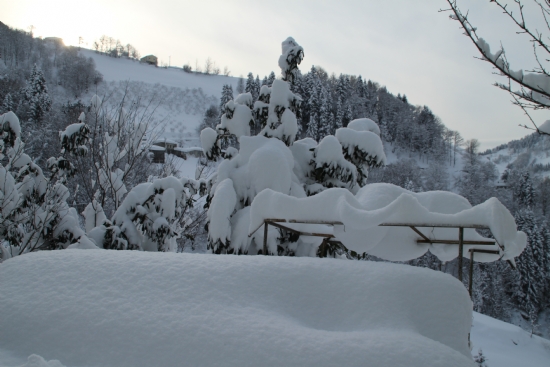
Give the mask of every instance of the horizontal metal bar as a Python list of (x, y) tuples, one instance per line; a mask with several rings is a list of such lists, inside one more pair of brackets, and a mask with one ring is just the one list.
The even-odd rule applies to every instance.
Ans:
[(477, 249), (469, 249), (469, 252), (474, 253), (484, 253), (500, 255), (500, 252), (495, 250), (491, 250)]
[(267, 225), (271, 225), (284, 230), (287, 230), (300, 235), (307, 236), (321, 237), (330, 238), (334, 238), (334, 234), (322, 233), (317, 233), (305, 232), (293, 229), (274, 222), (266, 221)]
[(446, 228), (464, 228), (485, 229), (489, 229), (489, 227), (482, 225), (473, 224), (461, 225), (434, 224), (420, 223), (383, 223), (378, 226), (399, 227), (412, 227), (410, 226), (419, 227), (423, 227)]
[[(417, 243), (423, 243), (444, 244), (456, 244), (456, 245), (460, 244), (460, 242), (456, 240), (419, 240), (421, 239), (417, 240)], [(463, 241), (462, 243), (465, 245), (496, 245), (496, 242), (492, 241)]]
[(338, 221), (331, 221), (313, 220), (309, 220), (281, 219), (265, 219), (265, 222), (284, 222), (288, 223), (309, 224), (316, 224), (337, 225), (343, 225), (343, 223)]

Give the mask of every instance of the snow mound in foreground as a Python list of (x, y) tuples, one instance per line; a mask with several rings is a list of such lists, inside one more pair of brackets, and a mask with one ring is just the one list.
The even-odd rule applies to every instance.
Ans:
[(472, 314), (470, 301), (464, 286), (449, 275), (403, 265), (323, 259), (250, 256), (222, 256), (120, 251), (55, 251), (34, 253), (8, 260), (0, 266), (0, 302), (2, 309), (0, 320), (0, 348), (25, 356), (36, 353), (47, 359), (58, 359), (63, 365), (132, 366), (352, 366), (474, 366), (467, 343)]

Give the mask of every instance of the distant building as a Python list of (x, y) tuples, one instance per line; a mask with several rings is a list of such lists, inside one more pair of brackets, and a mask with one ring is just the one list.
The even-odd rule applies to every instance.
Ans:
[(153, 145), (149, 147), (149, 151), (152, 153), (153, 157), (153, 163), (165, 163), (165, 148), (159, 146)]
[(158, 66), (158, 60), (156, 56), (152, 55), (148, 55), (143, 57), (140, 59), (140, 62), (142, 62), (157, 66)]
[(63, 46), (64, 44), (63, 39), (58, 37), (48, 37), (44, 38), (45, 43), (46, 42), (50, 42), (54, 44), (59, 44), (57, 45)]
[(508, 188), (508, 184), (505, 182), (501, 180), (497, 180), (495, 184), (495, 188), (500, 189), (504, 189)]
[(173, 154), (173, 150), (178, 146), (178, 143), (174, 141), (166, 139), (162, 139), (153, 142), (153, 145), (158, 146), (165, 148), (167, 154)]

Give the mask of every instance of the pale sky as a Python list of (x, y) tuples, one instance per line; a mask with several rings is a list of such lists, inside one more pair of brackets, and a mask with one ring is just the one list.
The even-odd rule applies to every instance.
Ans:
[[(505, 82), (494, 74), (490, 65), (474, 58), (478, 52), (460, 29), (458, 22), (449, 20), (448, 13), (438, 13), (439, 8), (447, 8), (446, 0), (314, 0), (289, 0), (267, 1), (235, 0), (215, 1), (155, 0), (0, 0), (0, 20), (9, 26), (24, 29), (33, 24), (35, 37), (62, 37), (67, 45), (77, 45), (81, 35), (89, 47), (104, 34), (134, 45), (142, 55), (155, 54), (162, 61), (180, 66), (187, 62), (194, 67), (197, 59), (201, 66), (209, 56), (222, 68), (227, 65), (234, 76), (245, 75), (250, 71), (263, 77), (273, 71), (279, 74), (277, 65), (281, 42), (291, 35), (305, 49), (305, 58), (300, 67), (305, 74), (313, 65), (319, 65), (329, 72), (360, 75), (386, 86), (390, 92), (406, 94), (410, 103), (429, 106), (449, 128), (460, 131), (466, 139), (478, 138), (484, 149), (531, 133), (517, 125), (530, 123), (521, 110), (510, 103), (511, 96), (491, 85), (496, 81)], [(462, 11), (470, 10), (470, 19), (480, 34), (496, 47), (503, 42), (513, 69), (533, 67), (531, 47), (523, 35), (515, 35), (508, 20), (489, 1), (459, 0)], [(548, 112), (539, 112), (533, 116), (539, 124), (550, 118)]]

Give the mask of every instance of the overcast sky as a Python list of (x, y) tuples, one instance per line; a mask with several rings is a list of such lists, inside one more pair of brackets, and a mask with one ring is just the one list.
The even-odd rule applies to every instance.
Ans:
[[(103, 34), (133, 45), (143, 54), (156, 54), (161, 61), (180, 66), (186, 63), (203, 65), (207, 57), (211, 57), (221, 68), (228, 66), (234, 76), (245, 75), (250, 71), (263, 77), (273, 70), (278, 74), (277, 61), (281, 51), (280, 44), (289, 35), (305, 48), (305, 57), (300, 69), (305, 73), (313, 65), (319, 65), (329, 72), (360, 75), (386, 86), (390, 92), (406, 94), (410, 103), (429, 106), (449, 128), (460, 131), (466, 139), (476, 138), (481, 141), (483, 149), (526, 135), (528, 131), (517, 126), (530, 123), (520, 109), (510, 104), (511, 96), (491, 85), (496, 81), (505, 81), (494, 74), (490, 65), (475, 58), (477, 50), (462, 33), (457, 22), (449, 20), (448, 13), (438, 13), (439, 8), (447, 8), (446, 0), (360, 0), (270, 1), (228, 0), (222, 1), (149, 0), (0, 0), (0, 21), (22, 30), (34, 25), (34, 35), (40, 37), (59, 36), (69, 45), (77, 45), (81, 35), (90, 47)], [(530, 45), (523, 35), (514, 34), (509, 20), (489, 1), (458, 0), (464, 11), (470, 9), (470, 19), (478, 29), (478, 33), (496, 46), (502, 41), (514, 68), (533, 68)], [(540, 112), (533, 117), (540, 123), (549, 118), (548, 113)]]

